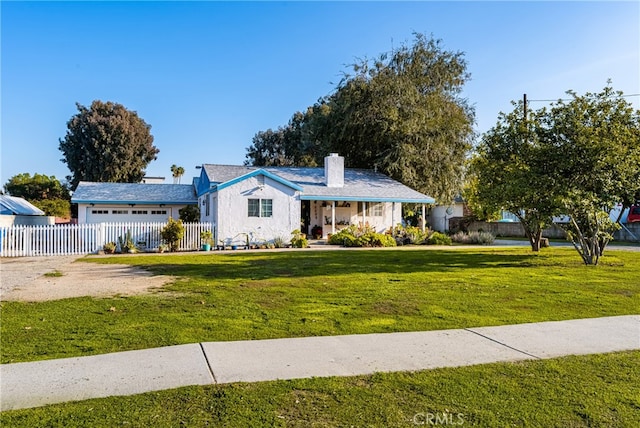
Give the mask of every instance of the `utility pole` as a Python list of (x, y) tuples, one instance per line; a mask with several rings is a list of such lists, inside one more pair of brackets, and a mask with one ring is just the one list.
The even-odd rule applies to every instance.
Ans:
[(523, 118), (526, 123), (527, 117), (527, 95), (525, 94), (523, 94), (523, 113), (524, 117)]

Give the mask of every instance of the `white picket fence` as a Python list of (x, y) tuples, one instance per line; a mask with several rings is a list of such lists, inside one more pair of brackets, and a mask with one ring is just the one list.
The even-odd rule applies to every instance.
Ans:
[[(110, 242), (118, 243), (120, 237), (125, 238), (130, 233), (134, 243), (142, 250), (155, 250), (162, 243), (160, 231), (167, 223), (108, 223), (65, 225), (20, 226), (0, 227), (0, 257), (48, 256), (67, 255), (80, 255), (94, 253), (102, 249), (105, 243)], [(198, 250), (201, 244), (200, 233), (205, 230), (212, 230), (212, 225), (208, 223), (184, 223), (184, 236), (180, 243), (180, 251)]]

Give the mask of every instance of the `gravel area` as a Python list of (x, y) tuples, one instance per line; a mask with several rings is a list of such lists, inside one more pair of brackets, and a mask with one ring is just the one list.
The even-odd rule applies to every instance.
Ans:
[[(0, 259), (0, 300), (7, 301), (42, 301), (84, 296), (103, 297), (118, 295), (128, 295), (145, 293), (161, 287), (176, 278), (169, 276), (154, 276), (148, 271), (126, 265), (105, 265), (92, 263), (76, 262), (81, 256), (59, 256), (55, 257), (36, 257), (6, 258)], [(45, 276), (46, 273), (55, 273), (61, 276)]]

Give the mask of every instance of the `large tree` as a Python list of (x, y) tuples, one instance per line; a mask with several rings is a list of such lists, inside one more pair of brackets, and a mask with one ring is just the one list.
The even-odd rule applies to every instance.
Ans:
[(520, 222), (530, 243), (533, 252), (540, 250), (543, 229), (552, 224), (553, 216), (560, 213), (559, 201), (552, 190), (553, 182), (547, 172), (548, 162), (537, 138), (535, 130), (539, 124), (535, 114), (531, 114), (525, 120), (523, 104), (521, 101), (510, 114), (501, 113), (496, 125), (484, 134), (470, 162), (468, 179), (470, 186), (467, 196), (472, 206), (480, 212), (480, 216), (490, 216), (501, 210), (506, 210), (514, 214)]
[(471, 164), (475, 204), (490, 210), (500, 208), (511, 211), (519, 217), (534, 249), (542, 228), (550, 223), (553, 215), (563, 214), (568, 216), (570, 222), (561, 224), (585, 264), (597, 264), (616, 227), (608, 214), (618, 202), (628, 207), (640, 192), (640, 111), (635, 111), (622, 94), (608, 86), (600, 93), (590, 93), (580, 96), (569, 90), (570, 100), (559, 100), (550, 106), (530, 113), (526, 121), (522, 118), (522, 103), (509, 115), (501, 114), (498, 124), (484, 135)]
[(635, 110), (619, 91), (614, 91), (610, 84), (598, 93), (587, 93), (581, 97), (571, 90), (566, 93), (571, 97), (568, 101), (560, 100), (540, 112), (542, 124), (539, 129), (539, 137), (547, 152), (546, 160), (549, 166), (549, 174), (555, 185), (555, 193), (561, 201), (563, 211), (571, 218), (564, 226), (572, 243), (586, 264), (597, 264), (613, 233), (619, 226), (610, 220), (609, 213), (618, 203), (623, 203), (623, 209), (628, 208), (640, 192), (640, 110)]
[(72, 189), (75, 189), (80, 181), (111, 182), (139, 182), (144, 176), (146, 166), (155, 159), (159, 151), (153, 144), (153, 137), (150, 133), (150, 126), (133, 111), (128, 110), (121, 104), (96, 100), (88, 108), (76, 102), (79, 113), (73, 116), (67, 123), (67, 132), (65, 138), (60, 140), (59, 149), (64, 155), (62, 161), (66, 163), (72, 175), (67, 177)]
[[(362, 60), (352, 66), (350, 75), (345, 75), (334, 93), (320, 100), (303, 114), (296, 113), (287, 127), (282, 130), (282, 137), (273, 141), (261, 137), (248, 151), (248, 163), (273, 162), (283, 159), (296, 165), (321, 164), (323, 156), (333, 151), (344, 155), (346, 166), (354, 168), (375, 168), (407, 185), (430, 195), (443, 202), (448, 202), (460, 191), (465, 157), (470, 149), (473, 133), (474, 109), (460, 95), (464, 84), (469, 78), (462, 52), (444, 51), (440, 41), (417, 33), (411, 46), (404, 45), (390, 54), (384, 54), (373, 60)], [(275, 156), (273, 161), (268, 160), (271, 155)]]
[(70, 194), (68, 188), (55, 177), (37, 173), (32, 176), (28, 173), (21, 173), (10, 178), (4, 186), (5, 192), (13, 196), (22, 197), (44, 211), (46, 215), (61, 217), (65, 218), (70, 216)]

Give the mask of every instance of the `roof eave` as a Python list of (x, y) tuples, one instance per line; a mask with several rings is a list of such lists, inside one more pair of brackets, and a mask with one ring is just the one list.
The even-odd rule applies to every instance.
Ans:
[(367, 197), (353, 196), (323, 195), (303, 195), (299, 196), (301, 200), (321, 201), (336, 201), (359, 202), (387, 202), (410, 203), (415, 203), (434, 204), (436, 199), (430, 198), (401, 198), (395, 197), (391, 198), (387, 197)]
[(168, 205), (174, 205), (197, 204), (197, 199), (187, 200), (181, 200), (161, 201), (163, 200), (155, 201), (126, 200), (76, 200), (72, 199), (70, 202), (80, 204), (101, 204), (103, 205), (108, 204), (115, 205), (119, 204), (134, 205), (157, 205), (161, 204)]

